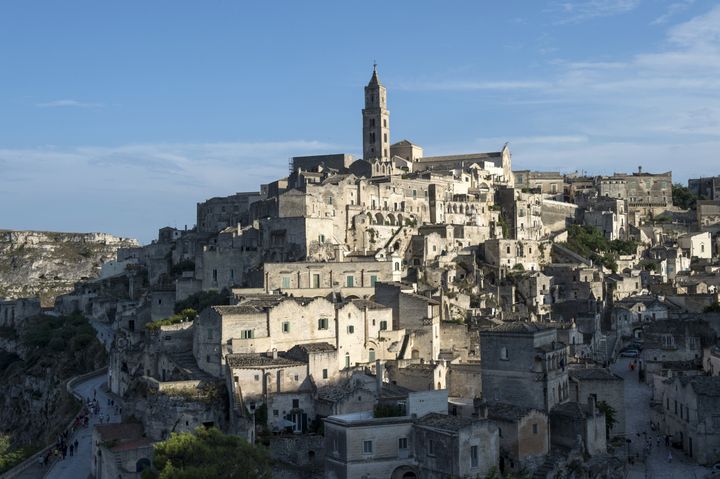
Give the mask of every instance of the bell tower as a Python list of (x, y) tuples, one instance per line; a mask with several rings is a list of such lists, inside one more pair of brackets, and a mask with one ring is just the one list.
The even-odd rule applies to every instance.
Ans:
[(386, 88), (380, 84), (377, 73), (377, 66), (375, 63), (370, 83), (364, 88), (365, 94), (365, 107), (362, 112), (363, 114), (363, 159), (367, 161), (374, 159), (389, 159), (390, 149), (389, 118), (389, 113), (387, 106)]

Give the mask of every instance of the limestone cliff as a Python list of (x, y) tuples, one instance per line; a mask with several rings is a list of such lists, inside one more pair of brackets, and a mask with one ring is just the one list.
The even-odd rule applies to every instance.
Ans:
[(5, 298), (9, 299), (40, 296), (43, 306), (51, 306), (56, 296), (72, 290), (74, 284), (80, 280), (97, 277), (104, 262), (114, 259), (118, 248), (138, 245), (136, 240), (117, 237), (102, 233), (71, 233), (0, 230), (0, 299)]
[(13, 446), (38, 446), (51, 442), (78, 410), (79, 406), (65, 389), (65, 382), (73, 376), (92, 371), (105, 365), (107, 361), (105, 350), (95, 336), (95, 331), (85, 318), (78, 314), (64, 317), (38, 316), (24, 320), (14, 327), (0, 326), (0, 389), (3, 393), (0, 397), (0, 433), (10, 434)]

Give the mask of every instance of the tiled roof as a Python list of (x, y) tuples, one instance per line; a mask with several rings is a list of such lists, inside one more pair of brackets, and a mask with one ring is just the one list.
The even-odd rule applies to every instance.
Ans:
[(604, 368), (570, 368), (568, 371), (571, 378), (575, 378), (581, 380), (595, 380), (618, 381), (622, 381), (623, 379), (609, 370)]
[(521, 321), (514, 321), (512, 322), (506, 322), (502, 324), (495, 326), (488, 331), (491, 332), (518, 333), (530, 333), (542, 331), (549, 329), (538, 324)]
[(374, 310), (389, 309), (389, 307), (366, 299), (353, 299), (348, 302), (353, 304), (360, 309), (363, 309), (367, 307), (368, 310)]
[(418, 426), (430, 427), (450, 431), (457, 431), (472, 424), (474, 421), (470, 418), (437, 413), (430, 413), (415, 421)]
[(680, 376), (679, 379), (682, 385), (685, 386), (689, 384), (697, 395), (716, 397), (720, 396), (720, 376)]
[(101, 442), (119, 440), (128, 440), (137, 439), (143, 436), (144, 428), (142, 424), (138, 423), (112, 423), (108, 424), (99, 424), (94, 426), (100, 435)]
[(538, 411), (536, 409), (523, 407), (507, 403), (493, 402), (484, 403), (488, 408), (488, 418), (493, 419), (513, 422), (525, 417), (534, 411)]
[(334, 351), (337, 349), (329, 343), (325, 342), (316, 342), (312, 343), (301, 344), (294, 346), (293, 349), (297, 348), (305, 352), (317, 352)]
[(276, 368), (294, 366), (301, 366), (306, 364), (304, 363), (279, 356), (275, 358), (261, 354), (228, 354), (226, 357), (226, 362), (229, 367), (241, 369), (268, 368)]

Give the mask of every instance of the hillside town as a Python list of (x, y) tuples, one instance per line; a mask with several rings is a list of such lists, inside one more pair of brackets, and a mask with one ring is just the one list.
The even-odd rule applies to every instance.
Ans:
[(375, 478), (536, 478), (710, 477), (720, 455), (720, 177), (691, 179), (687, 185), (673, 184), (672, 172), (652, 171), (652, 158), (639, 159), (633, 170), (600, 176), (514, 169), (509, 143), (491, 152), (425, 156), (423, 147), (405, 139), (391, 143), (389, 95), (375, 66), (363, 93), (361, 159), (345, 153), (292, 157), (287, 175), (250, 191), (198, 202), (196, 226), (189, 228), (163, 227), (151, 244), (119, 248), (115, 259), (104, 263), (98, 278), (83, 280), (48, 307), (33, 297), (0, 301), (0, 326), (10, 328), (41, 312), (63, 315), (81, 313), (95, 324), (109, 348), (109, 366), (95, 392), (112, 401), (112, 417), (94, 427), (86, 464), (95, 478), (139, 478), (152, 461), (153, 445), (173, 434), (210, 426), (269, 450), (274, 477)]

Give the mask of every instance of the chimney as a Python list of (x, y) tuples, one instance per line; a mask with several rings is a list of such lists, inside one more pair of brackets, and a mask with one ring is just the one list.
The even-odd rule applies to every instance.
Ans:
[(597, 414), (596, 400), (596, 397), (592, 394), (588, 396), (588, 403), (589, 411), (593, 417)]
[(376, 384), (377, 392), (378, 396), (380, 396), (384, 382), (385, 368), (383, 361), (376, 359)]
[(272, 359), (277, 359), (278, 357), (278, 353), (276, 348), (273, 348), (272, 351)]

